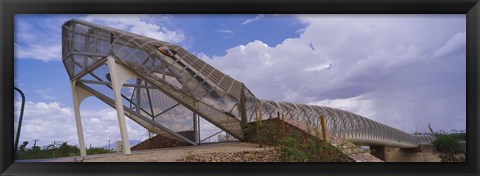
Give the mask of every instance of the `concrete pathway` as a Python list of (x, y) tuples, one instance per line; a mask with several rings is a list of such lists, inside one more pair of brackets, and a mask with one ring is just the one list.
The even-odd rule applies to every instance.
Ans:
[[(130, 155), (125, 155), (122, 153), (105, 153), (107, 154), (88, 155), (84, 157), (80, 156), (69, 157), (55, 158), (39, 159), (17, 160), (14, 162), (79, 162), (83, 160), (86, 161), (95, 161), (101, 158), (116, 158), (120, 157), (129, 156)], [(191, 150), (204, 149), (220, 147), (224, 147), (237, 144), (241, 143), (239, 142), (222, 142), (220, 143), (209, 143), (196, 146), (184, 146), (167, 148), (155, 149), (136, 151), (132, 151), (132, 155), (146, 154), (151, 153), (155, 153), (164, 151), (179, 150), (184, 150), (186, 151)]]

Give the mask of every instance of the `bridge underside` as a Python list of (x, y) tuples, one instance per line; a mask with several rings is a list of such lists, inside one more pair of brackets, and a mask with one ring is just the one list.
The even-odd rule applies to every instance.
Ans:
[[(328, 133), (339, 136), (358, 144), (377, 145), (405, 148), (415, 148), (421, 143), (427, 143), (432, 138), (415, 136), (350, 112), (328, 107), (269, 101), (259, 99), (242, 83), (216, 69), (179, 46), (127, 32), (78, 20), (67, 21), (62, 27), (63, 43), (63, 62), (72, 82), (72, 88), (75, 98), (81, 94), (87, 96), (94, 96), (118, 110), (131, 119), (145, 128), (157, 134), (194, 145), (200, 143), (199, 134), (198, 119), (202, 118), (240, 140), (244, 139), (242, 126), (246, 123), (275, 117), (279, 113), (284, 115), (286, 119), (291, 119), (312, 126), (320, 127), (319, 121), (320, 116), (324, 115)], [(194, 135), (189, 137), (178, 133), (182, 131), (193, 131)], [(83, 134), (79, 133), (79, 138), (83, 138)], [(82, 100), (74, 100), (79, 104)], [(121, 119), (119, 116), (120, 125), (122, 129)]]

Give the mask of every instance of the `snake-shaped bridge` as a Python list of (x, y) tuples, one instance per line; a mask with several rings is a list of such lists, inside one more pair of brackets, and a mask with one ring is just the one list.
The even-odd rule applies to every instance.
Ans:
[[(303, 122), (319, 127), (320, 116), (324, 115), (328, 134), (338, 136), (357, 144), (398, 147), (403, 148), (413, 148), (423, 143), (431, 142), (431, 137), (412, 135), (397, 129), (350, 112), (329, 107), (269, 101), (259, 99), (242, 83), (223, 73), (179, 46), (143, 36), (79, 20), (71, 20), (62, 25), (63, 45), (63, 62), (71, 79), (80, 145), (82, 147), (83, 134), (80, 117), (79, 106), (83, 99), (89, 96), (94, 96), (118, 110), (122, 141), (128, 140), (123, 114), (150, 131), (174, 139), (194, 145), (199, 144), (198, 133), (198, 115), (228, 133), (241, 140), (244, 139), (242, 125), (259, 119), (265, 119), (276, 117), (278, 113), (284, 114), (285, 118)], [(129, 154), (128, 145), (123, 148)], [(196, 134), (186, 134), (190, 131)]]

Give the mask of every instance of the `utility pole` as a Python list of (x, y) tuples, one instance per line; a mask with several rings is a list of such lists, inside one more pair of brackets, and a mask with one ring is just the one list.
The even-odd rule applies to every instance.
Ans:
[(36, 148), (36, 142), (40, 140), (38, 139), (34, 139), (34, 144), (33, 148)]
[(56, 142), (54, 139), (53, 146), (53, 150), (54, 148), (53, 153), (53, 158), (57, 157), (56, 156)]
[(416, 128), (415, 133), (416, 134), (418, 134), (417, 124), (415, 122), (415, 130)]
[(108, 141), (108, 150), (110, 150), (110, 138)]

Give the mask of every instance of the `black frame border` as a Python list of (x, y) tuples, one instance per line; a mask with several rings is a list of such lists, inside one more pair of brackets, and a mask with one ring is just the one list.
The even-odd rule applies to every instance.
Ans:
[[(479, 133), (479, 108), (478, 101), (480, 97), (478, 83), (479, 76), (480, 20), (480, 5), (479, 0), (332, 0), (263, 0), (259, 1), (247, 0), (240, 2), (233, 0), (164, 0), (156, 1), (142, 0), (138, 1), (130, 0), (106, 0), (102, 1), (84, 0), (63, 1), (59, 0), (0, 0), (1, 33), (0, 48), (1, 59), (0, 68), (0, 81), (2, 85), (0, 92), (0, 174), (5, 175), (194, 175), (316, 175), (320, 174), (339, 175), (473, 175), (479, 175), (479, 151), (480, 146)], [(218, 14), (251, 13), (277, 14), (281, 13), (300, 14), (406, 14), (466, 14), (467, 30), (467, 127), (467, 163), (461, 163), (214, 163), (66, 163), (13, 163), (13, 117), (13, 103), (14, 63), (13, 58), (14, 44), (14, 14), (42, 14), (165, 14), (174, 13), (201, 14), (205, 13)]]

